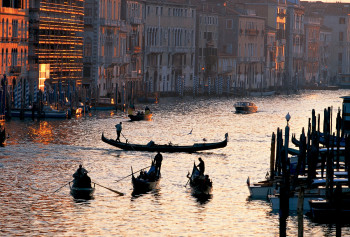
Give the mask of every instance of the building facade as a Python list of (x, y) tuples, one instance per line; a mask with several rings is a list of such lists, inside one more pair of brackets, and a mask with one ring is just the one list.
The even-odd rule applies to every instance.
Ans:
[(145, 20), (144, 35), (144, 81), (146, 92), (152, 93), (153, 92), (175, 93), (182, 94), (186, 91), (193, 89), (193, 85), (195, 60), (195, 39), (196, 11), (195, 7), (187, 4), (187, 2), (180, 2), (146, 1), (145, 5), (144, 22)]
[(0, 70), (1, 80), (5, 74), (6, 76), (8, 85), (16, 84), (16, 81), (23, 79), (28, 79), (28, 37), (29, 15), (29, 0), (16, 0), (12, 1), (8, 0), (0, 0), (0, 32), (1, 36), (0, 45)]

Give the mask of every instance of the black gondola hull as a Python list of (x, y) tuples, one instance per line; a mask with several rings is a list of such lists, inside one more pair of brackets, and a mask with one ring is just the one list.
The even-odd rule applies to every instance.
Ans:
[(158, 145), (156, 144), (152, 145), (148, 145), (132, 144), (128, 143), (118, 142), (112, 139), (106, 139), (102, 133), (102, 141), (106, 143), (124, 150), (133, 151), (144, 151), (155, 152), (159, 151), (160, 152), (183, 152), (192, 153), (200, 151), (207, 150), (222, 148), (227, 146), (227, 135), (225, 139), (225, 140), (220, 142), (214, 143), (197, 143), (193, 145), (184, 146), (170, 145)]

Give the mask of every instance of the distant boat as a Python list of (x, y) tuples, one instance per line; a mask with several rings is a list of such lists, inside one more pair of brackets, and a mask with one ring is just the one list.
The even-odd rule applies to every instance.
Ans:
[(135, 151), (143, 151), (158, 152), (156, 151), (163, 152), (182, 152), (193, 153), (199, 151), (215, 149), (222, 148), (227, 146), (228, 136), (227, 132), (225, 135), (225, 140), (219, 142), (211, 143), (196, 143), (192, 145), (180, 145), (166, 144), (162, 145), (156, 144), (152, 141), (145, 145), (117, 142), (116, 140), (112, 139), (105, 138), (103, 134), (101, 138), (103, 142), (107, 143), (111, 145), (119, 148), (124, 150)]
[[(44, 106), (40, 114), (39, 115), (38, 111), (34, 111), (31, 109), (24, 109), (24, 117), (33, 117), (34, 114), (34, 117), (47, 118), (65, 118), (63, 119), (69, 118), (68, 114), (69, 116), (68, 110), (61, 110), (53, 109), (52, 107), (48, 106)], [(11, 109), (11, 117), (20, 117), (21, 109)]]
[(270, 96), (275, 95), (275, 91), (256, 91), (254, 92), (249, 92), (249, 95), (252, 96)]
[(236, 102), (234, 105), (236, 112), (237, 113), (242, 113), (246, 114), (249, 113), (253, 113), (257, 112), (258, 107), (252, 102)]
[(137, 113), (139, 114), (133, 115), (131, 114), (127, 116), (129, 117), (131, 121), (136, 121), (147, 120), (151, 120), (152, 116), (152, 113), (147, 114), (141, 113)]

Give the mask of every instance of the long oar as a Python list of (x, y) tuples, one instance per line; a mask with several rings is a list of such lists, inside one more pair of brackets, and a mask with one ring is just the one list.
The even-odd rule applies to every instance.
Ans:
[[(132, 175), (132, 174), (129, 175), (124, 177), (114, 182), (118, 182)], [(134, 173), (138, 172), (144, 169), (151, 167), (152, 166), (147, 166), (149, 167), (146, 167), (135, 172)]]
[(109, 190), (118, 194), (121, 196), (125, 195), (123, 194), (125, 193), (122, 193), (116, 190), (114, 190), (110, 188), (104, 186), (95, 182), (91, 182), (99, 186)]
[[(135, 151), (136, 151), (134, 147), (134, 146), (129, 143), (130, 147)], [(124, 138), (126, 141), (126, 143), (128, 143), (128, 139), (126, 139), (126, 137), (121, 133)]]
[(58, 191), (68, 184), (73, 181), (73, 180), (66, 183), (62, 186), (53, 192), (54, 193)]

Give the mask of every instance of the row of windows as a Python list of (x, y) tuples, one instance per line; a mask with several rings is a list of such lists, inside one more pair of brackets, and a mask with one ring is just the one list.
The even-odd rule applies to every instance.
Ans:
[[(19, 27), (18, 20), (12, 20), (10, 23), (8, 19), (5, 20), (4, 17), (1, 22), (1, 36), (2, 38), (7, 37), (5, 38), (11, 37), (16, 38), (20, 37), (22, 38), (26, 38), (26, 34), (28, 26), (28, 24), (27, 22), (22, 20), (20, 25)], [(19, 34), (20, 32), (20, 36)]]
[[(195, 15), (195, 11), (193, 10), (188, 10), (186, 7), (185, 9), (181, 8), (173, 8), (169, 7), (167, 13), (168, 16), (187, 17), (192, 17), (192, 19)], [(163, 7), (155, 6), (147, 6), (147, 16), (153, 15), (154, 14), (158, 16), (163, 16)]]
[[(25, 50), (21, 49), (20, 56), (20, 58), (19, 59), (18, 56), (18, 49), (17, 48), (13, 48), (10, 53), (8, 49), (4, 50), (3, 48), (1, 51), (1, 58), (0, 65), (3, 66), (3, 65), (7, 66), (12, 65), (10, 66), (15, 66), (19, 65), (21, 66), (26, 64), (27, 52), (26, 48)], [(20, 60), (20, 62), (18, 62), (18, 59)]]

